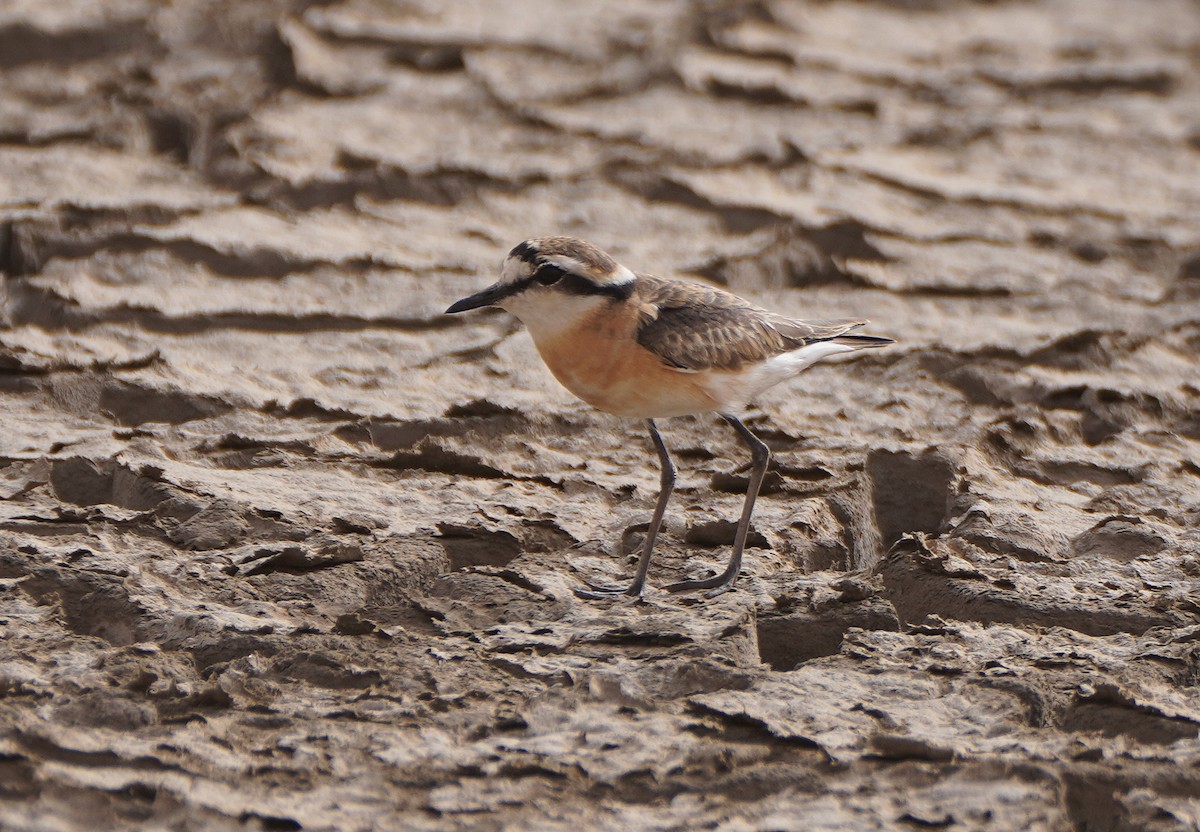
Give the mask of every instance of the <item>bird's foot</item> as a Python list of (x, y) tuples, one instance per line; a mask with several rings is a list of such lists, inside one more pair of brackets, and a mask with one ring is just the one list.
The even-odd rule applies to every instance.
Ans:
[(686, 592), (698, 590), (711, 590), (704, 595), (709, 598), (713, 598), (729, 590), (732, 586), (736, 575), (729, 575), (719, 574), (708, 578), (686, 580), (666, 585), (665, 590), (672, 593)]
[(577, 597), (590, 600), (609, 600), (623, 597), (640, 598), (643, 587), (636, 584), (631, 584), (627, 587), (618, 587), (594, 584), (586, 581), (588, 589), (576, 588), (572, 590)]

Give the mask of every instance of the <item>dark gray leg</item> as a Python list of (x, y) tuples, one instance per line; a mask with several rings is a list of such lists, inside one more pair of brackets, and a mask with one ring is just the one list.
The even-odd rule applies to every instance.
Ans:
[(668, 450), (660, 435), (653, 419), (648, 419), (647, 423), (651, 437), (659, 457), (661, 466), (660, 490), (655, 509), (642, 548), (636, 572), (632, 582), (627, 588), (597, 586), (589, 584), (590, 590), (575, 589), (575, 594), (580, 597), (590, 599), (603, 599), (624, 595), (637, 597), (641, 595), (644, 587), (654, 545), (661, 526), (667, 504), (674, 488), (676, 471)]
[(666, 589), (671, 592), (678, 592), (703, 589), (710, 589), (710, 598), (727, 590), (739, 574), (744, 549), (754, 505), (769, 463), (770, 449), (736, 417), (726, 414), (720, 415), (737, 430), (744, 443), (750, 448), (752, 456), (752, 468), (742, 513), (736, 532), (731, 557), (724, 572), (710, 578), (695, 580), (687, 580), (668, 585)]

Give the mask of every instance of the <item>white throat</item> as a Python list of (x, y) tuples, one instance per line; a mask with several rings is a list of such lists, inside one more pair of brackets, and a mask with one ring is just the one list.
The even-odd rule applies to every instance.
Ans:
[(536, 342), (557, 337), (563, 333), (579, 326), (602, 306), (610, 302), (609, 298), (596, 295), (575, 295), (549, 289), (532, 288), (505, 299), (498, 305), (518, 317), (528, 329)]

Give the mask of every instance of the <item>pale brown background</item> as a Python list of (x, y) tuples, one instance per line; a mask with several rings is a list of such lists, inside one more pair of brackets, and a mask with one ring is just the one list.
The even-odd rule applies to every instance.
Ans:
[[(1184, 830), (1200, 825), (1200, 369), (1200, 5), (1192, 0), (1027, 0), (1023, 2), (369, 2), (7, 1), (0, 8), (0, 826), (9, 829), (261, 829)], [(584, 235), (636, 270), (705, 278), (794, 316), (869, 316), (896, 347), (819, 367), (769, 392), (748, 419), (777, 452), (742, 580), (716, 601), (651, 592), (643, 605), (579, 602), (570, 587), (627, 575), (658, 484), (643, 426), (590, 411), (554, 384), (516, 323), (502, 313), (444, 317), (448, 303), (491, 282), (506, 250), (527, 236)], [(652, 585), (723, 563), (745, 482), (733, 432), (706, 417), (663, 425), (682, 470)]]

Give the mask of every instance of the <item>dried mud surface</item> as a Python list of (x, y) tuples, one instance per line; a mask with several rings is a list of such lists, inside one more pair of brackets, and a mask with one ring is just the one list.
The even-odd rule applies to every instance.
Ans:
[[(1194, 830), (1200, 827), (1200, 9), (1195, 0), (1029, 0), (1025, 2), (483, 2), (16, 1), (0, 6), (0, 824), (12, 830), (144, 829)], [(776, 452), (741, 581), (714, 601), (651, 591), (642, 604), (580, 602), (572, 586), (629, 575), (658, 481), (643, 427), (588, 410), (552, 382), (524, 333), (504, 314), (444, 317), (446, 304), (484, 285), (514, 242), (544, 232), (584, 235), (640, 270), (705, 278), (796, 316), (865, 315), (900, 344), (846, 363), (829, 362), (768, 393), (748, 418)], [(710, 417), (665, 424), (682, 476), (650, 579), (655, 586), (722, 564), (746, 479), (734, 435)]]

